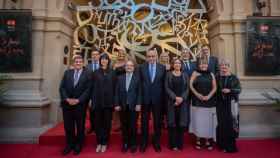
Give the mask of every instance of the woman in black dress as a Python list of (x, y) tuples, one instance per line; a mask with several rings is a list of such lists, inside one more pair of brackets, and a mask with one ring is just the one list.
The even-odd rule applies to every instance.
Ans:
[(205, 145), (208, 150), (213, 150), (213, 140), (216, 135), (215, 129), (216, 131), (216, 125), (217, 121), (216, 116), (216, 99), (215, 95), (217, 90), (216, 81), (214, 74), (208, 70), (208, 63), (207, 58), (199, 58), (198, 63), (197, 70), (193, 72), (190, 81), (190, 87), (192, 91), (192, 100), (191, 115), (191, 119), (190, 132), (196, 136), (196, 146), (195, 144), (196, 149), (201, 149), (203, 146), (202, 141), (202, 137), (205, 141)]
[(220, 63), (220, 74), (217, 79), (218, 83), (218, 95), (217, 116), (218, 120), (217, 133), (217, 145), (225, 152), (237, 152), (237, 148), (235, 139), (237, 138), (239, 129), (238, 118), (239, 117), (237, 108), (238, 96), (241, 91), (240, 83), (238, 78), (230, 72), (230, 63), (226, 60), (221, 60)]
[(100, 64), (100, 68), (93, 73), (93, 77), (92, 98), (92, 104), (93, 110), (95, 117), (96, 133), (97, 143), (96, 152), (105, 152), (107, 148), (107, 146), (109, 139), (111, 127), (112, 115), (114, 97), (115, 81), (116, 80), (115, 73), (110, 67), (110, 59), (108, 55), (109, 54), (103, 53), (100, 57), (99, 62)]
[(167, 73), (165, 81), (165, 87), (168, 98), (167, 111), (167, 116), (169, 139), (169, 148), (172, 150), (183, 150), (184, 130), (188, 125), (189, 121), (187, 118), (188, 109), (187, 106), (189, 106), (188, 96), (189, 92), (189, 80), (188, 75), (182, 72), (182, 64), (181, 60), (177, 59), (174, 59), (172, 64), (172, 68), (173, 70)]

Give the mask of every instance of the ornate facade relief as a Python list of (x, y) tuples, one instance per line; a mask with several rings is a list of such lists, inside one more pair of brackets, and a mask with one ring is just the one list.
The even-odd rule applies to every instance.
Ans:
[(144, 53), (148, 48), (157, 47), (160, 52), (167, 51), (174, 56), (179, 55), (182, 47), (185, 47), (190, 49), (194, 58), (198, 55), (198, 49), (201, 44), (209, 43), (208, 38), (208, 22), (204, 15), (207, 12), (206, 5), (203, 0), (197, 0), (196, 2), (189, 0), (152, 0), (145, 2), (134, 0), (115, 0), (113, 1), (106, 0), (102, 1), (93, 1), (94, 3), (88, 3), (88, 5), (79, 6), (74, 6), (77, 22), (77, 26), (74, 32), (74, 53), (85, 53), (86, 56), (93, 46), (100, 48), (114, 56), (114, 50), (119, 47), (123, 47), (133, 56), (140, 59), (144, 59)]

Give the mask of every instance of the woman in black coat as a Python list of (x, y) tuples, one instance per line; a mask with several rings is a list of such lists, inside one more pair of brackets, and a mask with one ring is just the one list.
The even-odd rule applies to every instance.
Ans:
[(172, 64), (172, 68), (173, 70), (167, 73), (165, 81), (165, 87), (168, 98), (167, 113), (167, 121), (169, 137), (169, 148), (172, 150), (183, 150), (184, 130), (188, 125), (189, 121), (187, 118), (188, 110), (187, 106), (189, 106), (188, 96), (189, 92), (189, 80), (188, 75), (182, 72), (182, 64), (181, 60), (175, 58)]
[(93, 73), (92, 102), (92, 104), (93, 112), (96, 118), (95, 121), (96, 129), (96, 133), (97, 143), (96, 152), (105, 152), (107, 148), (107, 146), (109, 139), (110, 134), (112, 117), (112, 113), (114, 101), (114, 93), (116, 77), (115, 73), (110, 67), (110, 59), (108, 55), (108, 54), (103, 53), (105, 54), (101, 54), (99, 62), (100, 64), (100, 68)]
[(217, 145), (226, 152), (237, 152), (237, 148), (235, 139), (237, 138), (239, 129), (238, 117), (239, 117), (237, 104), (238, 100), (238, 96), (241, 91), (240, 83), (238, 78), (230, 72), (230, 65), (228, 61), (226, 60), (221, 60), (220, 65), (220, 75), (219, 75), (217, 80), (218, 84), (218, 95), (217, 116), (218, 120), (217, 133)]

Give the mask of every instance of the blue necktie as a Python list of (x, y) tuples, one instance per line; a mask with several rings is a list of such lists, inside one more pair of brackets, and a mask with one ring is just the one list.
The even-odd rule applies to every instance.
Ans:
[(74, 77), (74, 88), (77, 84), (79, 79), (79, 70), (75, 70)]
[(93, 63), (93, 70), (94, 72), (97, 68), (97, 64), (95, 63)]
[(155, 64), (150, 64), (149, 67), (149, 73), (151, 81), (152, 83), (154, 81), (155, 73)]

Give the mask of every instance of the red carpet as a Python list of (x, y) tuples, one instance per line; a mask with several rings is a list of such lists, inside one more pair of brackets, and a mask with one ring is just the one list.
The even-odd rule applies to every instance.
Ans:
[[(106, 153), (95, 153), (95, 137), (93, 134), (86, 136), (86, 144), (83, 150), (79, 156), (75, 156), (71, 154), (65, 157), (98, 158), (133, 158), (131, 157), (146, 158), (265, 158), (280, 158), (280, 139), (271, 139), (245, 140), (238, 140), (237, 144), (239, 149), (238, 153), (231, 154), (227, 154), (220, 151), (216, 149), (213, 151), (202, 150), (200, 151), (194, 149), (190, 140), (191, 137), (187, 135), (185, 138), (186, 143), (183, 151), (170, 151), (167, 147), (167, 132), (163, 130), (162, 143), (162, 153), (155, 153), (151, 145), (149, 146), (147, 151), (143, 154), (138, 152), (134, 154), (129, 153), (123, 154), (120, 150), (120, 146), (121, 142), (120, 133), (116, 132), (112, 132), (111, 138), (110, 145)], [(63, 125), (59, 124), (42, 135), (39, 139), (39, 144), (0, 144), (0, 158), (62, 158), (61, 151), (64, 146), (64, 136)]]
[[(168, 150), (164, 145), (162, 153), (155, 153), (150, 145), (148, 150), (145, 154), (137, 153), (133, 154), (129, 153), (124, 154), (120, 152), (120, 148), (118, 144), (112, 144), (106, 153), (96, 154), (93, 145), (86, 145), (84, 149), (79, 156), (75, 156), (71, 154), (64, 157), (70, 157), (93, 158), (138, 158), (198, 158), (280, 158), (280, 139), (275, 140), (268, 139), (264, 140), (239, 140), (238, 142), (239, 152), (234, 154), (226, 154), (217, 150), (211, 152), (207, 151), (198, 151), (194, 149), (189, 145), (181, 152), (175, 152)], [(1, 158), (63, 158), (60, 153), (63, 147), (64, 146), (40, 145), (18, 144), (10, 145), (2, 144), (0, 147), (0, 152)]]

